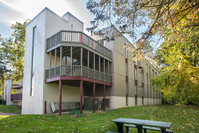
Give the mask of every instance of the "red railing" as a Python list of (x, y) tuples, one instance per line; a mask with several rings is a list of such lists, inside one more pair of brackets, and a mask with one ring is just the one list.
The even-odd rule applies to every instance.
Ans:
[(129, 59), (125, 58), (125, 63), (128, 64), (128, 60)]
[(136, 79), (135, 82), (136, 87), (138, 83)]
[(22, 99), (22, 93), (18, 93), (16, 94), (12, 94), (11, 97), (11, 101), (21, 101)]
[(128, 83), (128, 76), (126, 76), (126, 83)]

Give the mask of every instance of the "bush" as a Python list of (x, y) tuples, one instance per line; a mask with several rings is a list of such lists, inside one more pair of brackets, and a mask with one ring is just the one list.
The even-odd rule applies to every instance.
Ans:
[(6, 101), (4, 99), (0, 99), (0, 105), (6, 105)]
[(68, 114), (75, 116), (76, 117), (80, 117), (84, 115), (82, 114), (81, 114), (80, 110), (73, 110)]

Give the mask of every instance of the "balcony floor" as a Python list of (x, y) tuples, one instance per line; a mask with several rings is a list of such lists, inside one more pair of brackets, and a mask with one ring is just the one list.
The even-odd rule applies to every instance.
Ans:
[(82, 81), (80, 80), (93, 83), (94, 83), (110, 86), (112, 86), (112, 83), (107, 82), (98, 80), (85, 77), (81, 76), (56, 76), (58, 77), (49, 78), (44, 81), (47, 83), (55, 83), (59, 84), (59, 80), (62, 80), (63, 84), (65, 84), (75, 86), (79, 86), (79, 82), (76, 81)]

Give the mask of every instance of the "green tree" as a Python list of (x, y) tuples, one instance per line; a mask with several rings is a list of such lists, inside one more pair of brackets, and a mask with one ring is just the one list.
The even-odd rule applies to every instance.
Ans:
[(189, 34), (188, 35), (186, 30), (179, 31), (179, 32), (183, 32), (186, 36), (179, 36), (179, 34), (174, 31), (170, 30), (167, 34), (164, 39), (165, 39), (161, 46), (160, 47), (156, 52), (156, 54), (155, 58), (159, 66), (161, 73), (160, 75), (156, 77), (152, 80), (152, 84), (157, 87), (159, 86), (163, 92), (163, 98), (169, 103), (193, 104), (199, 105), (199, 50), (199, 28), (195, 28), (189, 32)]
[[(88, 0), (87, 4), (87, 8), (95, 17), (93, 21), (91, 21), (92, 27), (88, 28), (89, 31), (96, 32), (100, 32), (99, 28), (101, 25), (101, 23), (105, 23), (109, 25), (113, 24), (117, 26), (121, 31), (121, 32), (129, 34), (133, 37), (139, 37), (137, 43), (138, 47), (139, 48), (144, 46), (141, 44), (147, 40), (150, 40), (152, 36), (157, 34), (161, 37), (164, 37), (168, 29), (174, 29), (176, 33), (182, 30), (180, 29), (191, 29), (199, 26), (198, 19), (199, 21), (199, 9), (198, 11), (199, 4), (199, 0), (98, 0), (100, 1), (94, 0)], [(142, 28), (139, 30), (142, 31), (140, 36), (138, 36), (138, 31), (137, 33), (138, 28)], [(183, 23), (184, 19), (189, 22), (185, 26)]]
[[(160, 47), (157, 51), (155, 56), (155, 60), (157, 61), (160, 71), (160, 75), (152, 80), (152, 84), (157, 88), (161, 87), (160, 88), (163, 92), (163, 97), (170, 103), (195, 104), (199, 105), (199, 70), (198, 68), (199, 62), (199, 1), (197, 0), (102, 0), (98, 1), (94, 0), (88, 0), (87, 5), (87, 9), (96, 16), (92, 22), (91, 20), (92, 27), (88, 28), (89, 31), (96, 33), (101, 33), (101, 23), (107, 25), (105, 26), (114, 24), (119, 28), (121, 32), (129, 34), (133, 37), (138, 37), (136, 44), (138, 45), (136, 50), (138, 55), (140, 50), (141, 49), (145, 50), (145, 48), (150, 49), (149, 44), (153, 39), (153, 36), (158, 35), (159, 37), (164, 39)], [(139, 36), (137, 30), (142, 31)]]
[(11, 26), (11, 29), (13, 29), (13, 32), (9, 38), (7, 38), (3, 39), (0, 35), (0, 59), (1, 57), (0, 65), (2, 66), (1, 73), (1, 88), (3, 88), (3, 84), (6, 79), (11, 79), (15, 82), (17, 82), (23, 79), (23, 75), (24, 57), (25, 37), (26, 25), (27, 24), (29, 20), (28, 20), (23, 23), (22, 24), (17, 22)]

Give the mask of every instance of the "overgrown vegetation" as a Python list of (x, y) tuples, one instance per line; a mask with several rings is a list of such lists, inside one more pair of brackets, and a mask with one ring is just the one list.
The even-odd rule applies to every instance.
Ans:
[[(100, 113), (91, 114), (87, 114), (81, 117), (74, 117), (68, 114), (62, 116), (54, 115), (18, 115), (4, 116), (0, 116), (0, 131), (3, 132), (58, 132), (91, 133), (103, 133), (106, 131), (117, 131), (116, 125), (110, 120), (122, 117), (127, 118), (146, 119), (159, 121), (172, 122), (172, 130), (176, 133), (186, 133), (191, 132), (195, 133), (199, 132), (199, 108), (194, 106), (181, 106), (161, 105), (159, 106), (138, 106), (118, 109), (111, 111), (104, 112)], [(131, 129), (130, 132), (135, 131), (135, 129)]]

